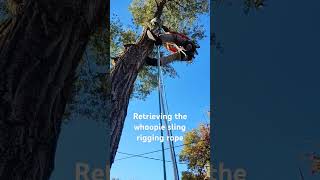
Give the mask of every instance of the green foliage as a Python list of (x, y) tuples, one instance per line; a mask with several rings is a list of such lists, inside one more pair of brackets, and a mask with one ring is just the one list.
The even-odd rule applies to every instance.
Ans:
[(111, 57), (114, 57), (120, 54), (121, 54), (124, 49), (124, 45), (126, 44), (130, 44), (135, 43), (138, 38), (138, 34), (137, 31), (138, 31), (137, 27), (130, 27), (132, 28), (124, 27), (117, 15), (113, 15), (111, 19), (110, 30), (110, 49)]
[[(134, 91), (132, 97), (143, 100), (158, 86), (158, 71), (156, 67), (149, 67), (145, 66), (139, 73), (138, 76), (134, 89)], [(168, 76), (172, 78), (178, 77), (178, 75), (172, 66), (168, 65), (164, 67), (163, 68), (163, 74), (164, 76)]]
[[(170, 28), (171, 30), (184, 33), (188, 35), (195, 40), (202, 39), (204, 36), (204, 30), (202, 25), (198, 23), (198, 19), (200, 15), (207, 14), (209, 10), (209, 0), (168, 0), (164, 8), (163, 15), (162, 13), (163, 24)], [(133, 22), (135, 26), (145, 27), (150, 25), (149, 22), (154, 16), (157, 9), (157, 4), (155, 0), (133, 0), (129, 8), (133, 16)], [(157, 72), (156, 68), (152, 67), (144, 67), (138, 75), (138, 78), (135, 85), (135, 90), (132, 97), (141, 99), (145, 99), (157, 86)], [(176, 71), (169, 65), (163, 68), (164, 74), (173, 78), (178, 76)], [(137, 31), (131, 31), (130, 37), (137, 37)], [(122, 41), (119, 37), (123, 37), (125, 35), (122, 33), (118, 33), (118, 37), (117, 40)], [(119, 28), (122, 25), (117, 24)], [(135, 32), (135, 36), (133, 35)], [(117, 44), (120, 45), (121, 43)]]
[[(117, 15), (113, 15), (111, 19), (110, 34), (110, 47), (111, 57), (116, 57), (120, 55), (124, 50), (124, 44), (132, 44), (136, 42), (138, 38), (138, 26), (126, 27), (122, 24)], [(135, 84), (134, 91), (131, 97), (143, 100), (157, 87), (157, 69), (154, 67), (144, 67), (139, 73)], [(163, 73), (169, 77), (174, 78), (178, 76), (175, 70), (169, 65), (163, 68)]]
[[(163, 11), (162, 18), (163, 24), (170, 28), (172, 30), (177, 32), (181, 32), (187, 34), (195, 40), (203, 39), (204, 35), (204, 31), (203, 26), (199, 23), (198, 19), (201, 15), (208, 14), (209, 10), (209, 0), (167, 0)], [(151, 19), (153, 18), (157, 8), (156, 0), (133, 0), (129, 8), (132, 13), (134, 22), (137, 25), (144, 26), (148, 26)]]
[(204, 180), (204, 176), (200, 175), (196, 175), (191, 172), (185, 171), (183, 171), (182, 174), (182, 180)]
[(182, 162), (187, 163), (188, 167), (188, 171), (182, 173), (184, 177), (181, 179), (191, 180), (204, 179), (204, 178), (206, 174), (206, 170), (205, 166), (209, 164), (210, 162), (210, 125), (201, 124), (198, 128), (186, 133), (184, 137), (184, 146), (180, 153), (179, 158), (180, 162)]

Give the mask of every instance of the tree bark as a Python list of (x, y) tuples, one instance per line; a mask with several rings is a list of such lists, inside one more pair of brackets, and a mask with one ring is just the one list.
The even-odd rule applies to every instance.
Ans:
[(149, 40), (146, 34), (145, 30), (142, 36), (138, 43), (129, 47), (120, 58), (113, 71), (111, 75), (111, 107), (112, 107), (110, 115), (111, 125), (111, 155), (110, 159), (112, 164), (114, 160), (118, 147), (126, 115), (130, 97), (133, 90), (135, 80), (136, 80), (139, 71), (145, 64), (145, 58), (152, 52), (154, 44), (151, 40)]
[[(130, 96), (133, 90), (134, 84), (140, 69), (145, 65), (145, 58), (153, 52), (154, 42), (149, 39), (146, 33), (147, 29), (146, 28), (137, 44), (128, 47), (123, 55), (119, 59), (117, 64), (115, 68), (111, 74), (111, 109), (110, 117), (111, 123), (111, 134), (110, 165), (114, 162), (115, 157), (119, 144), (125, 119), (127, 114), (127, 110), (129, 102)], [(153, 17), (160, 18), (163, 12), (164, 7), (169, 0), (161, 0), (160, 2), (156, 1), (157, 3), (157, 7)]]
[(24, 2), (21, 12), (0, 26), (0, 180), (48, 180), (54, 167), (54, 159), (57, 141), (60, 132), (61, 120), (68, 100), (70, 96), (70, 91), (75, 78), (75, 70), (84, 51), (91, 33), (106, 14), (107, 4), (105, 0), (87, 0), (77, 1), (65, 0), (61, 1), (45, 0), (41, 1), (31, 0)]

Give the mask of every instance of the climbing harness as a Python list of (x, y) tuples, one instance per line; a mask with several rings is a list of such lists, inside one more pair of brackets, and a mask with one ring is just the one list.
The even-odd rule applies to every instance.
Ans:
[[(197, 52), (196, 48), (199, 48), (199, 46), (190, 42), (193, 42), (191, 40), (187, 35), (169, 30), (170, 29), (162, 25), (162, 20), (158, 18), (155, 18), (150, 21), (151, 27), (148, 28), (152, 29), (154, 30), (148, 30), (147, 33), (148, 38), (155, 42), (155, 45), (158, 46), (163, 45), (167, 50), (173, 54), (175, 53), (179, 53), (185, 57), (190, 57), (187, 55), (191, 55), (190, 54), (186, 52), (191, 51), (192, 51), (197, 54)], [(162, 40), (158, 37), (162, 34), (170, 34), (183, 41), (185, 43), (179, 42), (181, 43), (177, 44), (174, 42), (162, 42)], [(192, 48), (193, 49), (187, 49), (185, 48), (186, 42), (189, 42), (190, 45), (191, 43)], [(192, 62), (193, 55), (188, 61), (188, 62)]]

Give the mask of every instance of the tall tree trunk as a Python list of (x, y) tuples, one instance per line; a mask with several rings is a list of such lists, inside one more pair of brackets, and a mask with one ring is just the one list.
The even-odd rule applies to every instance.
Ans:
[[(150, 55), (153, 50), (154, 44), (148, 37), (146, 33), (148, 29), (145, 29), (139, 41), (134, 45), (129, 47), (123, 54), (119, 59), (117, 64), (111, 75), (111, 111), (110, 115), (111, 125), (111, 143), (110, 156), (111, 166), (114, 161), (120, 140), (125, 119), (127, 114), (127, 110), (129, 102), (130, 96), (133, 90), (134, 84), (140, 69), (145, 65), (145, 58)], [(164, 8), (168, 0), (162, 0), (156, 1), (157, 5), (154, 17), (159, 18), (161, 17)]]
[(112, 107), (110, 115), (111, 125), (111, 158), (111, 164), (113, 163), (118, 147), (126, 115), (130, 97), (133, 90), (135, 80), (136, 80), (139, 70), (144, 66), (145, 62), (145, 58), (152, 52), (154, 44), (151, 40), (149, 40), (146, 34), (145, 30), (142, 36), (138, 43), (129, 47), (120, 58), (111, 75), (111, 107)]
[(97, 23), (101, 22), (107, 8), (107, 1), (101, 0), (85, 0), (73, 1), (67, 0), (59, 1), (47, 0), (42, 1), (32, 0), (24, 2), (21, 12), (0, 26), (0, 180), (48, 180), (54, 167), (54, 159), (57, 141), (60, 131), (61, 121), (74, 79), (75, 70), (84, 51), (89, 38)]

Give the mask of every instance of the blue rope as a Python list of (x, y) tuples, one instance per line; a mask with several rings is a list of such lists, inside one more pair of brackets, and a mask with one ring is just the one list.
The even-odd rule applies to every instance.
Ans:
[[(164, 115), (166, 115), (168, 110), (168, 106), (164, 90), (164, 88), (162, 80), (161, 62), (160, 46), (157, 46), (158, 56), (158, 84), (159, 96), (159, 100), (160, 116), (163, 112)], [(174, 177), (175, 180), (179, 180), (179, 174), (177, 165), (176, 156), (175, 152), (174, 145), (173, 141), (169, 141), (169, 145), (171, 154), (171, 158), (173, 163)], [(168, 128), (168, 123), (166, 119), (164, 119), (167, 131), (167, 136), (172, 136), (172, 130), (169, 131)], [(162, 141), (162, 147), (163, 163), (164, 161), (165, 162), (164, 150), (164, 145)], [(166, 180), (166, 176), (165, 163), (164, 163), (163, 168), (164, 168), (164, 176)], [(162, 119), (160, 119), (160, 124), (162, 127)], [(161, 136), (163, 136), (163, 132), (161, 129)], [(165, 105), (166, 103), (166, 107)]]
[[(162, 98), (161, 91), (162, 93), (161, 86), (161, 72), (160, 55), (160, 48), (161, 47), (157, 46), (158, 54), (158, 83), (159, 99), (159, 106), (160, 116), (162, 112)], [(164, 142), (161, 142), (162, 154), (163, 166), (164, 180), (166, 180), (167, 179), (166, 174), (165, 154), (164, 147)], [(162, 128), (162, 120), (160, 117), (160, 125)], [(163, 137), (163, 131), (161, 128), (161, 137)]]
[[(173, 144), (171, 146), (173, 153), (172, 151), (173, 156), (172, 157), (172, 161), (174, 162), (174, 166), (176, 167), (174, 167), (176, 174), (176, 176), (177, 180), (179, 180), (179, 173), (177, 164), (178, 164), (176, 159), (175, 146), (173, 141), (169, 141), (169, 143)], [(163, 90), (164, 98), (166, 107), (166, 111), (168, 115), (170, 113), (169, 110), (169, 109), (166, 96), (165, 86), (163, 84)], [(169, 132), (170, 136), (173, 136), (172, 130), (171, 128)], [(170, 121), (169, 124), (171, 124)], [(168, 130), (168, 127), (167, 128)]]

